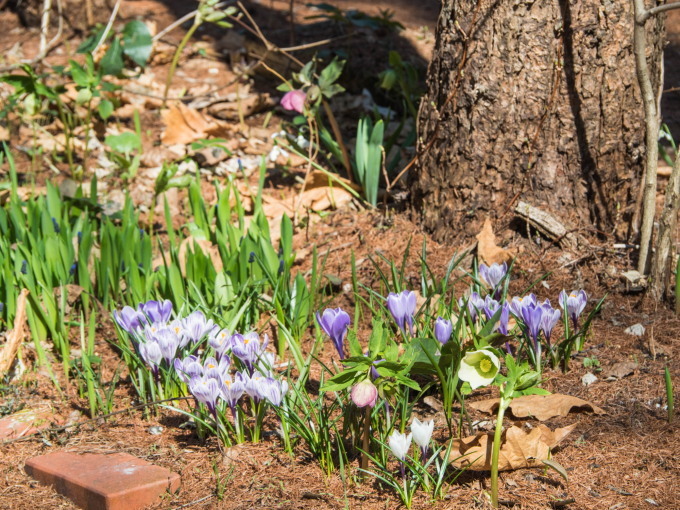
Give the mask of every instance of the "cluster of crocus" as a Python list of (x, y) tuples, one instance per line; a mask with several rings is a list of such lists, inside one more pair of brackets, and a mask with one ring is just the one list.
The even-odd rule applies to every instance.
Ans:
[[(113, 312), (115, 319), (121, 328), (129, 334), (136, 351), (151, 369), (157, 382), (159, 378), (159, 368), (164, 361), (168, 368), (172, 367), (179, 380), (184, 383), (197, 401), (205, 405), (213, 416), (217, 417), (219, 402), (224, 401), (235, 415), (237, 403), (243, 394), (247, 394), (256, 402), (267, 401), (275, 406), (279, 406), (288, 389), (287, 383), (276, 378), (273, 370), (274, 354), (265, 351), (269, 341), (267, 334), (262, 340), (256, 332), (242, 334), (222, 329), (200, 311), (194, 311), (185, 317), (172, 320), (172, 302), (150, 301), (139, 305), (137, 309), (127, 306), (120, 311)], [(207, 354), (198, 345), (205, 339), (214, 353), (203, 360), (197, 353)], [(232, 357), (238, 359), (242, 371), (232, 372)], [(190, 346), (190, 353), (183, 352), (186, 346)]]

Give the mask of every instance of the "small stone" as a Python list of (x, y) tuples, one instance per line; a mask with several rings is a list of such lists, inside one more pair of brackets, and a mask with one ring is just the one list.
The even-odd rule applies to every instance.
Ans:
[(152, 426), (148, 428), (148, 433), (152, 435), (161, 435), (164, 429), (162, 426)]
[(85, 509), (130, 510), (141, 509), (158, 501), (159, 496), (167, 490), (174, 493), (179, 487), (181, 478), (178, 474), (125, 453), (103, 454), (65, 452), (61, 451), (28, 459), (25, 466), (26, 472), (35, 479), (44, 484), (53, 486), (57, 492), (67, 497)]
[(626, 334), (634, 336), (643, 336), (645, 332), (645, 329), (643, 325), (639, 323), (637, 323), (627, 328), (624, 332)]
[(650, 504), (655, 506), (659, 506), (659, 505), (656, 501), (651, 498), (646, 498), (645, 501), (646, 502)]
[(590, 373), (586, 373), (581, 379), (582, 383), (584, 386), (588, 386), (592, 384), (598, 380), (598, 379), (594, 374)]

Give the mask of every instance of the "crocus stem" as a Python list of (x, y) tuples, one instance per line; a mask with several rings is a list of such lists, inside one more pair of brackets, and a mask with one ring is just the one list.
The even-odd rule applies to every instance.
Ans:
[(366, 470), (368, 467), (368, 453), (370, 441), (370, 435), (371, 413), (371, 407), (367, 406), (365, 409), (364, 426), (362, 442), (362, 450), (361, 465), (361, 469)]
[(501, 442), (501, 438), (503, 426), (503, 419), (505, 411), (510, 402), (509, 400), (501, 399), (498, 412), (492, 452), (491, 467), (491, 500), (493, 508), (498, 508), (498, 465)]

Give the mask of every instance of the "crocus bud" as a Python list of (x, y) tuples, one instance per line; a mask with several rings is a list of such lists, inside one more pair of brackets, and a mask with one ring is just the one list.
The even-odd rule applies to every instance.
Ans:
[(435, 338), (442, 344), (446, 344), (450, 338), (452, 333), (452, 325), (451, 321), (438, 317), (435, 322), (434, 331)]
[(280, 102), (281, 106), (285, 109), (291, 111), (295, 111), (299, 113), (303, 113), (304, 109), (304, 105), (306, 100), (306, 93), (302, 90), (291, 90), (284, 95)]
[(405, 290), (398, 294), (390, 293), (387, 298), (387, 307), (394, 319), (400, 329), (404, 332), (407, 324), (411, 334), (413, 334), (413, 318), (417, 304), (415, 292)]
[(365, 407), (374, 407), (376, 403), (378, 394), (377, 388), (370, 380), (365, 380), (356, 384), (352, 387), (350, 395), (352, 400), (356, 406), (362, 408)]
[(390, 437), (388, 442), (391, 450), (394, 455), (399, 461), (403, 462), (410, 448), (412, 440), (412, 434), (410, 433), (406, 435), (395, 430)]

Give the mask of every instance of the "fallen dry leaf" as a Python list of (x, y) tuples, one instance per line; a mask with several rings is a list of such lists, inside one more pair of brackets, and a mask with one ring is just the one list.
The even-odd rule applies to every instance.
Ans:
[(484, 223), (482, 230), (476, 237), (478, 241), (477, 248), (477, 253), (479, 257), (484, 263), (488, 264), (508, 262), (513, 258), (512, 254), (508, 251), (496, 245), (491, 221), (488, 217)]
[(181, 144), (187, 144), (203, 138), (207, 138), (211, 136), (218, 137), (227, 137), (231, 135), (232, 131), (226, 123), (213, 119), (209, 119), (196, 110), (189, 108), (182, 103), (176, 103), (163, 113), (163, 120), (166, 126), (161, 138), (162, 143), (166, 145)]
[[(551, 450), (576, 428), (576, 423), (566, 427), (552, 430), (543, 425), (539, 425), (528, 433), (524, 432), (520, 427), (512, 426), (503, 433), (499, 459), (499, 471), (504, 471), (532, 467), (538, 467), (543, 465), (542, 461), (549, 459)], [(493, 440), (493, 434), (481, 433), (461, 439), (454, 439), (451, 454), (454, 458), (452, 464), (459, 468), (465, 468), (477, 471), (487, 471), (491, 469), (491, 463)]]
[(629, 361), (630, 362), (618, 362), (607, 368), (603, 371), (602, 376), (605, 379), (614, 380), (623, 378), (629, 375), (633, 374), (638, 367), (638, 363)]
[[(515, 418), (519, 418), (532, 417), (540, 421), (545, 421), (554, 417), (565, 417), (570, 413), (572, 409), (587, 409), (597, 414), (606, 414), (604, 410), (585, 400), (572, 396), (560, 394), (552, 394), (548, 395), (527, 395), (513, 399), (509, 408)], [(480, 401), (468, 403), (468, 406), (481, 412), (492, 414), (496, 411), (499, 403), (499, 399), (489, 399)]]

